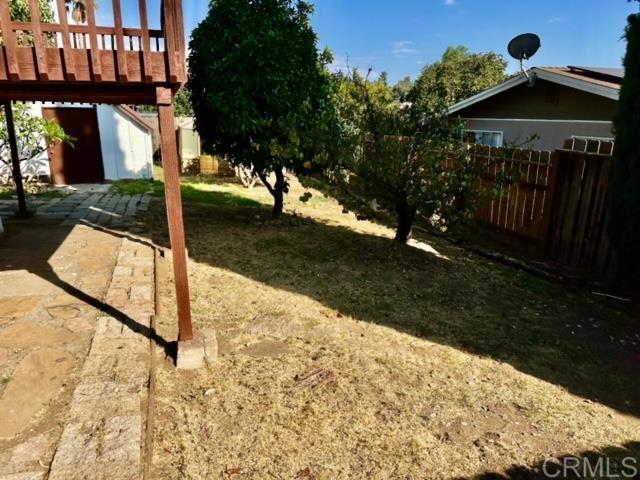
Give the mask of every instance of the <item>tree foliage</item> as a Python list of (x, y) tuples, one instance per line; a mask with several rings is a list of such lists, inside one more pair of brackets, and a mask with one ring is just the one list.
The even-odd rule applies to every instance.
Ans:
[[(29, 5), (29, 0), (10, 0), (9, 7), (12, 21), (29, 22), (31, 21), (31, 15)], [(39, 0), (40, 17), (42, 22), (47, 23), (54, 23), (54, 13), (51, 5), (52, 5), (50, 0)]]
[(413, 80), (408, 75), (395, 84), (393, 87), (393, 92), (396, 100), (400, 102), (404, 102), (408, 101), (411, 92), (414, 86)]
[[(28, 106), (24, 104), (13, 104), (14, 120), (18, 150), (18, 156), (21, 162), (26, 162), (39, 156), (46, 151), (49, 147), (61, 142), (72, 144), (74, 139), (65, 133), (61, 126), (56, 121), (44, 119), (40, 116), (31, 115)], [(4, 109), (0, 110), (0, 161), (4, 166), (3, 171), (10, 172), (11, 158), (9, 143), (9, 137)]]
[(609, 229), (612, 242), (617, 246), (621, 277), (631, 283), (635, 282), (636, 293), (636, 301), (640, 301), (638, 282), (640, 275), (640, 145), (638, 139), (638, 125), (640, 125), (640, 59), (640, 15), (630, 15), (626, 31), (627, 49), (624, 63), (625, 75), (620, 94), (617, 113), (614, 120), (615, 133), (614, 172), (611, 187), (611, 220)]
[(410, 101), (423, 110), (433, 110), (443, 103), (448, 106), (481, 92), (506, 80), (506, 62), (501, 55), (493, 52), (485, 53), (472, 53), (464, 46), (448, 47), (439, 61), (425, 67), (418, 78), (412, 91), (409, 96)]
[(477, 184), (477, 173), (466, 148), (454, 140), (458, 128), (449, 121), (443, 102), (426, 115), (396, 101), (392, 90), (384, 81), (370, 81), (356, 71), (347, 77), (343, 75), (340, 93), (340, 114), (351, 127), (343, 130), (350, 133), (352, 141), (343, 144), (352, 147), (350, 155), (342, 155), (342, 161), (330, 168), (329, 178), (339, 191), (339, 198), (349, 208), (372, 215), (381, 210), (395, 213), (397, 220), (396, 240), (405, 244), (411, 236), (413, 222), (418, 215), (423, 215), (439, 227), (446, 228), (467, 220), (469, 209), (465, 202)]
[[(189, 60), (190, 74), (189, 87), (198, 130), (206, 151), (227, 157), (234, 165), (253, 168), (274, 198), (274, 216), (281, 214), (284, 193), (288, 192), (288, 184), (283, 169), (299, 171), (316, 156), (322, 154), (322, 146), (316, 141), (327, 136), (326, 117), (331, 115), (332, 106), (330, 100), (333, 86), (326, 66), (331, 60), (331, 53), (317, 51), (317, 38), (309, 22), (313, 7), (304, 1), (280, 0), (218, 0), (211, 3), (207, 17), (193, 32), (190, 44), (191, 52)], [(268, 177), (273, 172), (277, 180), (272, 186)]]
[(194, 113), (191, 101), (191, 93), (188, 87), (184, 86), (174, 97), (174, 101), (175, 115), (179, 117), (193, 117)]

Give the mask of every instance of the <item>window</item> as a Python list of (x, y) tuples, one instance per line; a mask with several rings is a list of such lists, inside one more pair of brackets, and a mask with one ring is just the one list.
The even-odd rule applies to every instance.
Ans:
[(503, 132), (494, 131), (474, 130), (463, 130), (462, 135), (462, 140), (469, 143), (473, 143), (482, 145), (486, 145), (496, 147), (501, 147), (503, 144)]

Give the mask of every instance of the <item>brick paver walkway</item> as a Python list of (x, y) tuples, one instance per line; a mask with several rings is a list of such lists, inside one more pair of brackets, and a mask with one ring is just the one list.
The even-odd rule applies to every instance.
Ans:
[[(141, 475), (141, 455), (148, 386), (150, 339), (150, 318), (154, 311), (154, 251), (147, 239), (130, 233), (137, 228), (132, 218), (136, 211), (147, 208), (150, 197), (91, 193), (74, 195), (40, 206), (34, 221), (24, 224), (8, 225), (6, 236), (0, 238), (0, 285), (0, 377), (9, 382), (0, 385), (0, 480), (70, 480), (83, 479), (138, 480)], [(96, 224), (110, 229), (94, 228)]]
[[(29, 200), (28, 209), (35, 213), (36, 217), (53, 220), (60, 219), (70, 225), (83, 220), (92, 223), (108, 227), (120, 227), (124, 225), (127, 219), (133, 217), (138, 210), (147, 210), (151, 198), (147, 195), (127, 195), (98, 192), (88, 193), (73, 193), (64, 197), (45, 200)], [(0, 215), (5, 221), (13, 217), (17, 207), (15, 200), (0, 200)]]
[(49, 480), (101, 479), (108, 480), (133, 480), (141, 477), (141, 444), (143, 420), (141, 409), (146, 400), (148, 378), (150, 318), (154, 311), (153, 288), (154, 259), (152, 247), (124, 238), (106, 298), (107, 303), (116, 308), (123, 315), (99, 317), (95, 336), (72, 400), (66, 425), (52, 464)]

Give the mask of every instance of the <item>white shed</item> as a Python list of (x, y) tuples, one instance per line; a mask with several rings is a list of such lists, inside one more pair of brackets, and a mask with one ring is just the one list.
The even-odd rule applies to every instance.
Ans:
[(153, 178), (153, 166), (152, 127), (136, 112), (125, 106), (115, 105), (61, 104), (48, 104), (36, 103), (31, 106), (32, 114), (55, 120), (62, 126), (66, 133), (74, 137), (74, 145), (58, 144), (37, 158), (22, 164), (22, 171), (27, 176), (49, 177), (54, 184), (95, 183), (125, 179)]

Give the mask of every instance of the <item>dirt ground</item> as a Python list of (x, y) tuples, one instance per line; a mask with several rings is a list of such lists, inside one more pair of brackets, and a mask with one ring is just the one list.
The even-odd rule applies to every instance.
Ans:
[[(564, 455), (634, 457), (640, 466), (640, 324), (626, 314), (597, 303), (591, 293), (572, 290), (479, 258), (438, 238), (424, 236), (408, 247), (393, 243), (391, 230), (369, 222), (359, 222), (333, 201), (315, 193), (308, 203), (298, 201), (303, 189), (294, 184), (283, 220), (271, 221), (268, 207), (225, 207), (188, 204), (185, 209), (195, 327), (215, 327), (221, 351), (216, 362), (197, 372), (176, 371), (168, 360), (161, 360), (157, 372), (153, 478), (309, 479), (536, 478), (545, 459)], [(160, 262), (161, 306), (158, 331), (166, 340), (176, 340), (176, 325), (170, 264)], [(155, 203), (147, 217), (156, 242), (167, 245), (163, 206)], [(248, 192), (238, 186), (222, 184), (210, 188), (227, 196), (247, 196), (268, 205), (270, 196), (260, 187)]]

